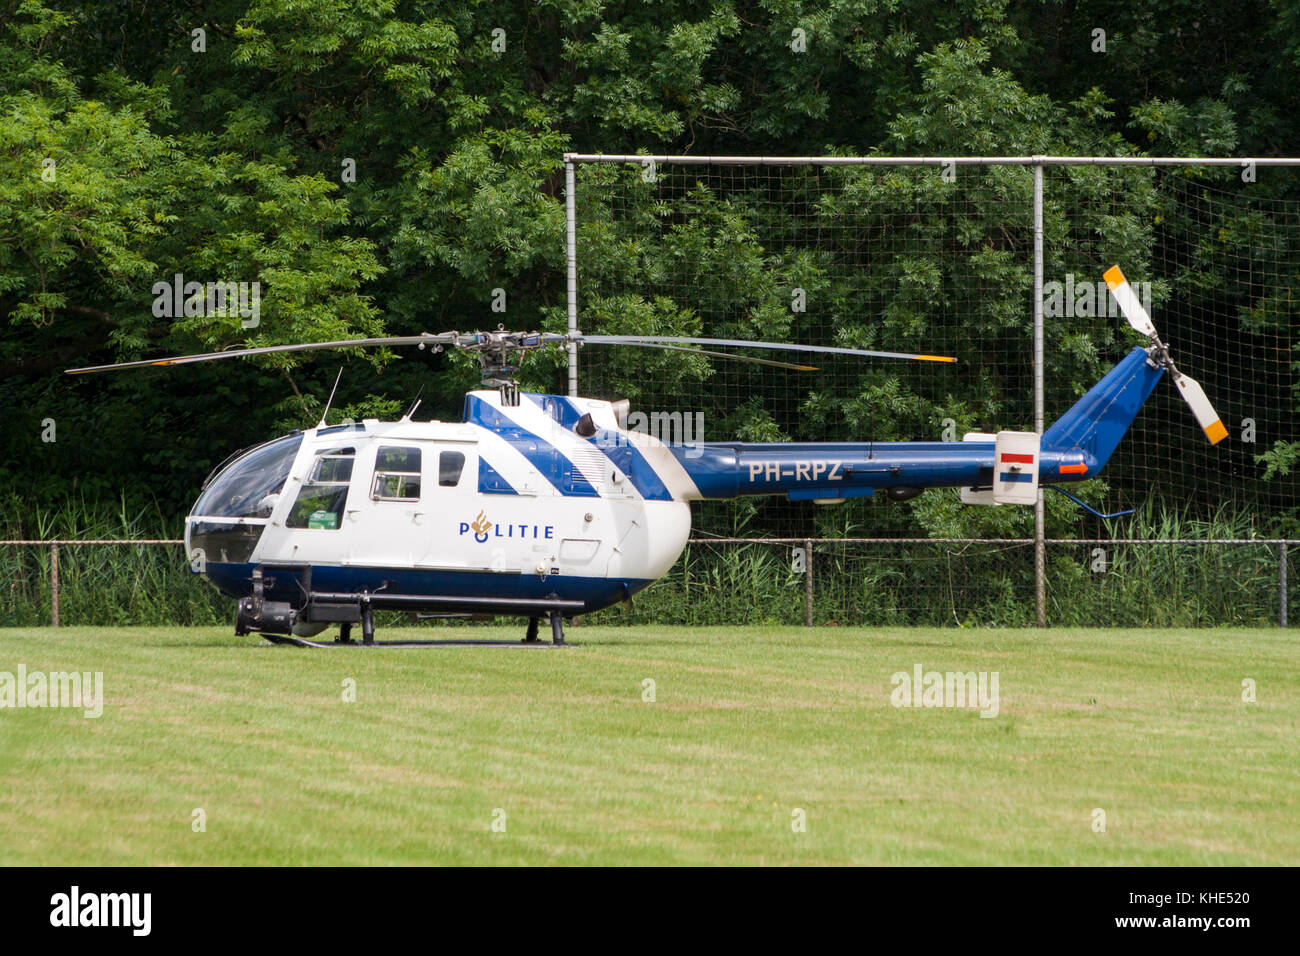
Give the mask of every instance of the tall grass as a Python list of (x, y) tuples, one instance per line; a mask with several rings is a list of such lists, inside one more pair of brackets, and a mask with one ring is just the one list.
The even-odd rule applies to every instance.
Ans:
[[(1278, 616), (1278, 550), (1276, 545), (1163, 544), (1049, 544), (1047, 557), (1048, 617), (1051, 624), (1089, 626), (1169, 626), (1272, 625)], [(816, 543), (812, 559), (814, 623), (823, 625), (1016, 626), (1035, 622), (1033, 547), (1006, 543), (955, 545), (919, 540), (880, 544)], [(666, 577), (624, 604), (588, 617), (593, 624), (802, 624), (805, 619), (805, 575), (794, 571), (790, 546), (747, 543), (691, 544)], [(61, 622), (79, 625), (163, 625), (224, 624), (232, 621), (233, 605), (188, 568), (180, 546), (64, 546), (60, 548)], [(130, 507), (123, 501), (111, 508), (75, 501), (59, 511), (23, 511), (14, 497), (0, 499), (0, 538), (178, 538), (181, 529), (154, 508)], [(0, 626), (44, 625), (51, 620), (50, 553), (48, 546), (0, 546)], [(1225, 511), (1205, 521), (1175, 510), (1148, 506), (1131, 518), (1110, 524), (1111, 537), (1142, 539), (1250, 539), (1249, 516)], [(1290, 602), (1300, 618), (1300, 569), (1291, 574)], [(403, 615), (384, 614), (385, 627), (404, 622)], [(1097, 570), (1097, 547), (1104, 549), (1104, 570)], [(1291, 559), (1300, 564), (1300, 548)]]
[[(1052, 549), (1048, 566), (1049, 614), (1053, 623), (1086, 625), (1159, 626), (1267, 625), (1277, 623), (1279, 604), (1279, 546), (1260, 544), (1217, 545), (1199, 544), (1142, 544), (1060, 545)], [(1209, 519), (1194, 519), (1179, 511), (1147, 506), (1139, 511), (1127, 533), (1114, 528), (1113, 536), (1161, 540), (1251, 539), (1255, 534), (1247, 515), (1223, 509)]]
[[(181, 545), (123, 545), (101, 546), (66, 544), (59, 547), (60, 615), (62, 623), (82, 625), (170, 625), (219, 624), (232, 620), (231, 604), (188, 568)], [(141, 539), (179, 537), (180, 529), (153, 508), (132, 508), (123, 500), (110, 507), (75, 499), (57, 511), (25, 508), (19, 499), (11, 495), (0, 501), (0, 539)], [(52, 618), (51, 553), (49, 546), (0, 546), (0, 626), (48, 625)]]
[[(920, 540), (885, 544), (813, 543), (813, 622), (819, 625), (1018, 625), (1033, 621), (1032, 547), (1009, 545), (949, 545)], [(805, 573), (794, 572), (791, 546), (747, 543), (692, 544), (668, 575), (638, 596), (630, 607), (611, 608), (597, 616), (601, 623), (725, 624), (804, 624), (807, 614)]]
[[(1048, 622), (1057, 625), (1102, 626), (1168, 626), (1271, 625), (1277, 623), (1279, 606), (1278, 546), (1262, 544), (1049, 544), (1047, 548)], [(814, 623), (823, 625), (1022, 626), (1036, 622), (1033, 546), (1005, 543), (952, 545), (920, 539), (886, 544), (813, 543)], [(736, 624), (767, 623), (801, 624), (805, 620), (804, 575), (793, 573), (790, 546), (722, 543), (692, 545), (667, 577), (640, 594), (632, 606), (600, 612), (599, 621), (609, 623)], [(1110, 537), (1136, 539), (1248, 540), (1253, 537), (1250, 517), (1225, 510), (1207, 520), (1177, 510), (1147, 506), (1131, 517), (1110, 523)], [(1299, 566), (1288, 577), (1291, 606), (1300, 594)], [(1300, 562), (1300, 548), (1290, 558)]]

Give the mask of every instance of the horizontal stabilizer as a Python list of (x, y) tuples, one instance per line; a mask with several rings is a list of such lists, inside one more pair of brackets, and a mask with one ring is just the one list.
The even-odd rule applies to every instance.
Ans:
[(1039, 472), (1040, 438), (1035, 432), (1001, 431), (995, 435), (972, 433), (963, 437), (963, 441), (994, 441), (994, 462), (991, 485), (986, 487), (965, 487), (961, 489), (961, 501), (966, 504), (987, 505), (1014, 504), (1033, 504), (1037, 502)]
[(997, 434), (992, 489), (994, 501), (999, 504), (1034, 504), (1037, 500), (1038, 488), (1040, 443), (1038, 434), (1034, 432), (1002, 431)]

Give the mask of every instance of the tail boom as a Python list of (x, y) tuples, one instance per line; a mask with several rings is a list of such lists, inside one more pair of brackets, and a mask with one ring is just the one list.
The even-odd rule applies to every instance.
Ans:
[[(590, 439), (644, 495), (683, 500), (728, 499), (751, 496), (783, 495), (791, 499), (830, 502), (873, 495), (879, 489), (895, 500), (905, 500), (927, 488), (976, 489), (1027, 482), (1026, 491), (1035, 491), (1039, 484), (1081, 481), (1094, 476), (1104, 467), (1164, 371), (1139, 347), (1126, 356), (1038, 440), (1032, 433), (1002, 433), (1001, 438), (1021, 436), (1031, 442), (1017, 454), (999, 454), (999, 441), (806, 443), (726, 443), (666, 444), (621, 430), (601, 430)], [(1020, 496), (1002, 489), (1003, 499), (1016, 504)]]

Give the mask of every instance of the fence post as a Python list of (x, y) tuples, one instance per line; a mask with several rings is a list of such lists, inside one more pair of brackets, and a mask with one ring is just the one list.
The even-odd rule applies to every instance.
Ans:
[[(574, 162), (566, 155), (565, 160), (566, 249), (567, 315), (567, 329), (571, 336), (577, 333), (577, 261), (576, 238), (576, 179)], [(578, 348), (575, 342), (570, 341), (566, 347), (568, 367), (568, 395), (575, 398), (578, 394)]]
[(1287, 586), (1287, 564), (1288, 560), (1287, 543), (1283, 541), (1279, 546), (1279, 570), (1278, 574), (1279, 600), (1279, 627), (1287, 628), (1288, 601)]
[[(1044, 252), (1043, 199), (1043, 157), (1035, 155), (1033, 171), (1033, 312), (1034, 426), (1041, 440), (1045, 424), (1043, 297)], [(1046, 574), (1045, 517), (1043, 493), (1040, 488), (1035, 505), (1034, 560), (1036, 623), (1039, 627), (1047, 626), (1046, 603)]]
[(52, 626), (56, 628), (60, 627), (60, 612), (59, 593), (60, 589), (59, 578), (59, 544), (51, 544), (50, 552), (51, 556), (51, 582), (52, 604)]
[(813, 539), (805, 539), (804, 543), (805, 553), (805, 624), (808, 628), (813, 626), (813, 600), (814, 596), (813, 573)]

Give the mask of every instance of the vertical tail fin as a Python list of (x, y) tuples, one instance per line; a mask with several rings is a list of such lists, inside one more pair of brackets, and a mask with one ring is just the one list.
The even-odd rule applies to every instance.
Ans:
[(1057, 452), (1082, 451), (1090, 457), (1088, 473), (1093, 474), (1106, 464), (1163, 373), (1162, 369), (1151, 364), (1147, 350), (1138, 346), (1046, 431), (1042, 438), (1042, 449)]

